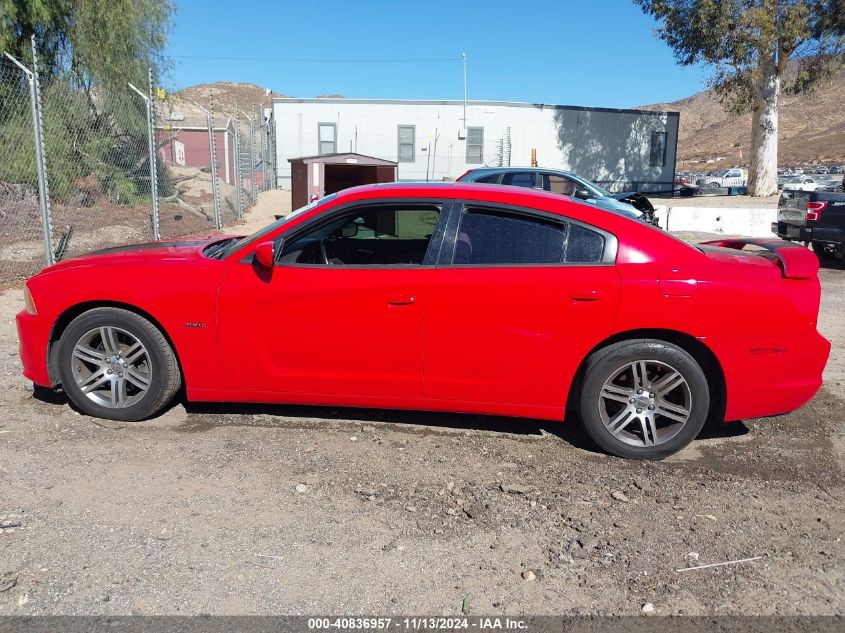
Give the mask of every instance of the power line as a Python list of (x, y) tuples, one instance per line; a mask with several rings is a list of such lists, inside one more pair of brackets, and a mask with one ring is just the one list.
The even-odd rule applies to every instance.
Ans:
[(209, 61), (261, 62), (296, 63), (426, 63), (463, 61), (461, 57), (447, 58), (283, 58), (261, 57), (236, 57), (214, 56), (184, 55), (165, 55), (165, 57), (173, 59)]

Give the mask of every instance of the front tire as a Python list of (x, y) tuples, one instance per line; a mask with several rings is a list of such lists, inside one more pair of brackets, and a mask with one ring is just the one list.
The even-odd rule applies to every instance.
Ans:
[(61, 335), (57, 357), (59, 376), (65, 392), (78, 409), (91, 416), (122, 421), (138, 421), (156, 414), (170, 402), (180, 385), (180, 373), (174, 352), (161, 331), (147, 319), (131, 311), (112, 307), (102, 307), (85, 312), (72, 321)]
[(680, 347), (667, 342), (651, 339), (637, 339), (612, 344), (594, 353), (587, 361), (584, 382), (580, 397), (580, 415), (586, 431), (601, 448), (616, 456), (634, 459), (662, 459), (682, 449), (698, 435), (706, 420), (710, 404), (709, 386), (702, 369), (692, 356)]

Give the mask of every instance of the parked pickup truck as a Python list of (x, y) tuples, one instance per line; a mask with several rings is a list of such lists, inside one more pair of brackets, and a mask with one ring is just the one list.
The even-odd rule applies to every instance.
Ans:
[(783, 239), (811, 244), (814, 251), (822, 258), (835, 258), (845, 261), (845, 192), (831, 192), (784, 190), (779, 200), (777, 222), (772, 223), (772, 231)]

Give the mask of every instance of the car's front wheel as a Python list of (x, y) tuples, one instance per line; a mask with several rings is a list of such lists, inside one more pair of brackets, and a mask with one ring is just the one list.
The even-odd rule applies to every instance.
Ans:
[(710, 401), (709, 387), (701, 367), (691, 355), (678, 346), (659, 340), (639, 339), (615, 343), (595, 352), (588, 360), (580, 401), (581, 418), (588, 433), (601, 448), (617, 456), (636, 459), (661, 459), (682, 449), (698, 435), (707, 417)]
[(84, 413), (97, 417), (125, 421), (136, 421), (152, 416), (166, 406), (180, 386), (180, 374), (175, 355), (169, 343), (160, 330), (147, 319), (131, 311), (112, 307), (90, 309), (73, 320), (61, 335), (57, 358), (60, 379), (64, 390), (72, 402)]

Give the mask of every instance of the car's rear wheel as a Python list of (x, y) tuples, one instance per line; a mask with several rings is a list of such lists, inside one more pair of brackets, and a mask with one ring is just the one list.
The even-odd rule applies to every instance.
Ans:
[(682, 449), (698, 435), (707, 417), (710, 400), (708, 383), (700, 366), (692, 356), (680, 347), (663, 341), (648, 339), (637, 339), (613, 344), (596, 352), (588, 359), (580, 401), (580, 414), (587, 432), (598, 445), (606, 451), (617, 456), (636, 459), (661, 459)]
[(57, 359), (60, 379), (65, 392), (74, 404), (84, 413), (97, 417), (125, 421), (136, 421), (152, 416), (166, 406), (180, 386), (180, 373), (174, 352), (161, 331), (147, 319), (133, 312), (113, 307), (102, 307), (85, 312), (70, 323), (60, 338)]

